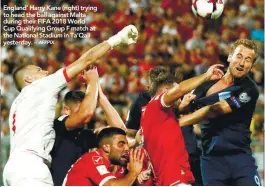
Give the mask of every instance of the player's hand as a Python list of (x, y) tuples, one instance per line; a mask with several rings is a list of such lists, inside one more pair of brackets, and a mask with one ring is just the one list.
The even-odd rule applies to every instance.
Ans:
[(138, 32), (137, 28), (133, 25), (129, 25), (125, 27), (116, 35), (119, 35), (121, 38), (121, 43), (129, 45), (135, 43), (136, 43), (136, 42), (138, 38)]
[(109, 38), (107, 41), (110, 45), (112, 47), (114, 47), (120, 44), (124, 44), (129, 45), (135, 43), (137, 43), (136, 42), (138, 38), (138, 32), (137, 28), (133, 25), (129, 25), (125, 27), (115, 35)]
[(135, 174), (137, 176), (139, 175), (143, 167), (144, 153), (141, 149), (131, 149), (130, 152), (130, 160), (127, 166), (128, 171)]
[(137, 180), (140, 185), (141, 184), (150, 178), (151, 174), (151, 169), (148, 169), (143, 171), (138, 175)]
[(214, 65), (213, 65), (209, 68), (205, 74), (206, 74), (207, 78), (207, 80), (216, 80), (222, 78), (222, 77), (224, 74), (222, 70), (218, 68), (224, 67), (223, 66), (225, 65), (220, 64), (216, 64)]
[(179, 111), (183, 111), (190, 103), (192, 101), (196, 98), (196, 95), (189, 93), (185, 95), (182, 100), (178, 107)]
[(87, 70), (85, 71), (83, 76), (87, 83), (89, 83), (91, 81), (95, 81), (97, 82), (99, 78), (98, 71), (97, 72), (97, 68), (96, 66), (92, 66)]

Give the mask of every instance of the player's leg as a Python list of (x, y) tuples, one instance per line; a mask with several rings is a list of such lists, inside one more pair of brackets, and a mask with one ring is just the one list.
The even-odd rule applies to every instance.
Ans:
[(234, 166), (231, 168), (233, 172), (232, 174), (234, 182), (235, 185), (242, 186), (261, 186), (261, 181), (257, 171), (257, 166), (255, 165), (255, 161), (252, 155), (247, 154), (243, 153), (244, 154), (239, 154), (231, 156), (230, 157), (225, 159), (229, 159), (230, 165)]
[(227, 164), (221, 156), (201, 156), (201, 171), (203, 183), (203, 185), (210, 186), (225, 186), (226, 184), (226, 182), (230, 175), (230, 172)]

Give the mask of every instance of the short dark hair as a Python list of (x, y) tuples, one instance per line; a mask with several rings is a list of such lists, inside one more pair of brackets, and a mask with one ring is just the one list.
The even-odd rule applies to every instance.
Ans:
[(98, 147), (101, 147), (101, 144), (103, 140), (107, 138), (111, 138), (115, 135), (122, 135), (126, 136), (126, 132), (120, 128), (114, 127), (108, 127), (103, 129), (102, 129), (98, 135), (97, 134), (97, 139)]
[(25, 64), (20, 64), (15, 67), (12, 73), (13, 79), (16, 87), (18, 91), (21, 91), (22, 89), (22, 87), (19, 83), (17, 79), (17, 76), (18, 72), (19, 72), (24, 69), (28, 66), (32, 64), (30, 64), (26, 63), (28, 64), (23, 63)]
[(78, 102), (82, 102), (85, 97), (85, 93), (79, 90), (72, 90), (74, 91), (70, 91), (65, 95), (64, 100), (64, 101), (66, 105), (70, 103), (70, 102), (74, 102), (74, 103)]
[(151, 83), (151, 88), (150, 92), (152, 96), (153, 95), (156, 94), (157, 90), (160, 86), (165, 85), (171, 84), (177, 81), (176, 79), (176, 75), (172, 74), (169, 70), (164, 67), (160, 66), (159, 66), (155, 68), (151, 70), (150, 69), (149, 76)]
[(242, 45), (250, 49), (255, 51), (255, 59), (254, 57), (253, 62), (254, 64), (259, 55), (259, 50), (257, 44), (256, 45), (255, 41), (248, 39), (239, 39), (237, 40), (236, 40), (232, 46), (232, 54), (236, 48), (240, 45)]

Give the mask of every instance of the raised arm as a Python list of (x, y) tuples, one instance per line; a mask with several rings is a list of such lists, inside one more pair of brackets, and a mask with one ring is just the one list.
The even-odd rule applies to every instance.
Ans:
[[(230, 113), (235, 112), (239, 114), (244, 114), (245, 109), (246, 110), (254, 110), (256, 102), (258, 98), (259, 94), (258, 90), (255, 85), (254, 87), (249, 87), (247, 88), (240, 94), (233, 95), (233, 96), (224, 100), (218, 102), (212, 105), (206, 106), (190, 114), (184, 116), (179, 119), (179, 122), (180, 126), (192, 125), (201, 122), (201, 121), (210, 119), (219, 116)], [(243, 94), (244, 96), (241, 95)]]
[(71, 114), (66, 120), (65, 125), (67, 130), (73, 130), (77, 128), (83, 127), (83, 125), (89, 122), (93, 116), (97, 104), (98, 92), (98, 87), (97, 82), (99, 77), (98, 74), (97, 69), (96, 67), (92, 67), (92, 68), (85, 72), (84, 75), (84, 79), (85, 79), (87, 83), (87, 87), (86, 94), (84, 99), (81, 103), (79, 109)]
[(138, 36), (138, 32), (135, 26), (131, 25), (124, 27), (120, 32), (119, 32), (115, 35), (109, 38), (108, 40), (101, 43), (92, 48), (85, 53), (78, 59), (73, 63), (67, 67), (65, 68), (65, 72), (64, 72), (69, 79), (71, 79), (78, 75), (81, 72), (86, 69), (89, 65), (94, 63), (105, 54), (114, 47), (120, 44), (125, 44), (129, 45), (136, 42)]
[(167, 91), (163, 97), (163, 101), (166, 106), (169, 106), (173, 104), (173, 103), (184, 95), (196, 88), (200, 85), (206, 81), (211, 80), (219, 79), (223, 76), (223, 72), (217, 67), (222, 67), (224, 66), (220, 64), (216, 64), (216, 65), (211, 66), (206, 73), (203, 74), (187, 80), (183, 81), (179, 84), (175, 84), (175, 86)]
[(127, 129), (124, 123), (116, 110), (111, 104), (105, 95), (102, 91), (102, 90), (99, 84), (99, 104), (102, 108), (105, 113), (107, 122), (109, 126), (121, 128), (122, 128), (126, 133)]

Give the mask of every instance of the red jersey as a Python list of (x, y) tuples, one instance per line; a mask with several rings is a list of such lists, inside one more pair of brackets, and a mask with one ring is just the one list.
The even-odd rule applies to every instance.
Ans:
[(162, 93), (154, 97), (148, 104), (143, 111), (141, 122), (141, 127), (143, 131), (144, 143), (144, 147), (148, 153), (154, 168), (154, 172), (156, 183), (156, 185), (163, 186), (175, 185), (179, 183), (190, 183), (194, 182), (194, 178), (189, 166), (188, 155), (182, 134), (181, 129), (175, 117), (172, 107), (166, 107), (161, 104), (161, 99), (164, 93)]
[(110, 179), (115, 178), (116, 178), (114, 174), (110, 172), (110, 166), (111, 166), (109, 161), (103, 157), (101, 150), (98, 150), (82, 155), (71, 168), (65, 178), (64, 181), (63, 185), (68, 186), (90, 186), (94, 185), (101, 186)]

